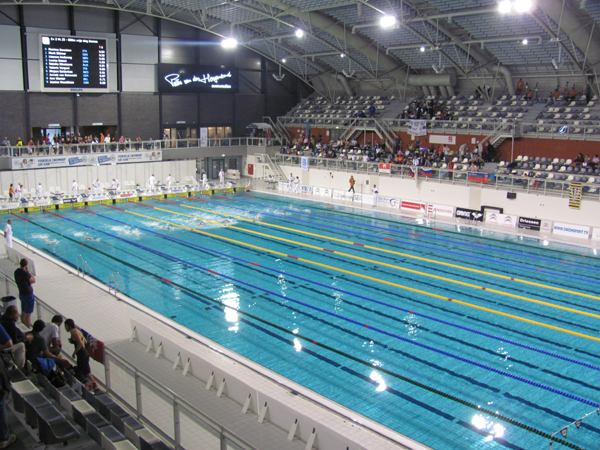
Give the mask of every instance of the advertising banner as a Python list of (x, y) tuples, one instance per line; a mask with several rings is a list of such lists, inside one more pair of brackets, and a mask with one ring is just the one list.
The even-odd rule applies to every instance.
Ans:
[(429, 216), (454, 217), (454, 207), (451, 206), (434, 204), (430, 203), (428, 206), (428, 212)]
[(208, 145), (208, 128), (204, 127), (201, 127), (200, 130), (200, 146), (203, 147), (207, 147)]
[(541, 219), (536, 219), (523, 217), (519, 217), (518, 226), (518, 228), (532, 230), (536, 231), (540, 231), (542, 223)]
[(313, 195), (318, 196), (327, 197), (331, 198), (332, 196), (332, 190), (328, 188), (313, 187)]
[(503, 226), (516, 227), (518, 223), (518, 217), (514, 215), (509, 215), (497, 213), (498, 212), (488, 211), (485, 216), (485, 222), (487, 223), (499, 225)]
[(468, 181), (471, 182), (477, 182), (487, 184), (489, 183), (489, 175), (490, 174), (486, 173), (468, 172)]
[(381, 163), (379, 165), (379, 172), (382, 173), (391, 173), (391, 164), (387, 164)]
[(378, 196), (378, 206), (388, 207), (389, 208), (399, 209), (400, 207), (400, 201), (399, 199), (382, 196)]
[(139, 151), (135, 152), (103, 153), (96, 153), (76, 155), (34, 156), (12, 158), (12, 170), (62, 167), (67, 167), (88, 166), (102, 164), (112, 164), (153, 161), (162, 161), (162, 151)]
[(340, 190), (333, 190), (333, 199), (352, 202), (353, 198), (353, 194), (349, 192)]
[(553, 229), (553, 222), (548, 220), (542, 220), (541, 227), (541, 232), (552, 233)]
[(408, 134), (412, 135), (413, 136), (423, 136), (427, 135), (426, 124), (427, 122), (424, 120), (410, 120), (410, 126), (409, 124)]
[(553, 232), (554, 234), (588, 239), (590, 236), (590, 227), (555, 222), (554, 225)]
[(455, 145), (456, 143), (456, 136), (444, 135), (435, 135), (431, 134), (430, 136), (429, 134), (429, 142), (432, 144), (436, 144)]
[(312, 186), (307, 186), (303, 185), (301, 188), (301, 190), (302, 194), (311, 195), (312, 195)]
[(309, 157), (305, 156), (301, 157), (301, 169), (305, 171), (308, 171), (309, 169)]
[(417, 202), (406, 201), (402, 201), (400, 205), (401, 209), (406, 210), (421, 212), (425, 213), (426, 211), (426, 205), (425, 203)]
[(458, 218), (469, 220), (479, 221), (482, 222), (483, 220), (483, 214), (481, 211), (462, 208), (456, 208), (455, 213), (455, 217)]
[(600, 228), (593, 228), (592, 239), (593, 240), (600, 240)]

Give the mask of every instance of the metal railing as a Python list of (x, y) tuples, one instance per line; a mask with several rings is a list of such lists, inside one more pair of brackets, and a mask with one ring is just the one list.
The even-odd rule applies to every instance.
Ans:
[(84, 260), (83, 255), (79, 254), (78, 256), (77, 254), (76, 265), (77, 273), (78, 277), (81, 273), (81, 278), (85, 278), (86, 273), (87, 274), (93, 275), (93, 270), (89, 265), (85, 259)]
[(235, 146), (255, 146), (260, 147), (281, 146), (282, 142), (279, 138), (249, 137), (234, 137), (232, 138), (222, 138), (162, 140), (134, 141), (130, 142), (92, 143), (22, 146), (0, 146), (0, 156), (20, 157), (25, 156), (42, 156), (79, 154), (110, 153), (160, 150), (165, 151), (188, 148), (220, 147)]
[[(530, 192), (538, 194), (563, 197), (569, 197), (571, 181), (558, 180), (545, 178), (523, 177), (510, 175), (490, 174), (487, 182), (475, 181), (470, 181), (468, 176), (469, 170), (450, 170), (446, 168), (418, 167), (406, 165), (390, 164), (390, 172), (380, 172), (378, 163), (314, 157), (309, 156), (309, 168), (320, 169), (352, 173), (377, 173), (380, 177), (411, 178), (417, 177), (421, 181), (443, 183), (458, 185), (467, 185), (512, 192)], [(583, 198), (600, 201), (600, 183), (583, 183)], [(277, 154), (271, 157), (276, 164), (300, 166), (302, 156)], [(421, 169), (431, 170), (431, 174), (423, 175)]]
[(112, 273), (114, 274), (109, 274), (107, 280), (108, 292), (114, 291), (115, 296), (119, 292), (125, 292), (125, 285), (123, 280), (119, 272)]

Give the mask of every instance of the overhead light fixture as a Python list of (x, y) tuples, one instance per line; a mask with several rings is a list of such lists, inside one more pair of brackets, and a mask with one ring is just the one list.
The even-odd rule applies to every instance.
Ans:
[(420, 49), (421, 52), (425, 52), (426, 51), (426, 47), (425, 46), (421, 46)]
[(287, 60), (285, 57), (281, 59), (281, 61), (282, 63), (286, 63), (287, 61)]
[(343, 52), (341, 54), (340, 52), (340, 57), (343, 58), (347, 55)]
[(511, 1), (509, 0), (503, 0), (499, 2), (498, 7), (499, 12), (503, 14), (507, 14), (511, 12), (513, 6)]
[(231, 49), (236, 48), (238, 43), (236, 39), (232, 37), (224, 39), (221, 43), (222, 47), (226, 49)]
[(396, 17), (391, 15), (385, 15), (381, 17), (380, 22), (380, 26), (383, 28), (389, 28), (395, 25), (396, 21)]
[(522, 44), (524, 45), (528, 45), (529, 42), (528, 39), (524, 38), (526, 39), (523, 39)]
[(560, 63), (558, 63), (556, 59), (553, 58), (551, 61), (554, 68), (558, 71), (560, 67)]
[(528, 12), (532, 9), (533, 5), (531, 0), (516, 0), (518, 1), (514, 1), (513, 6), (516, 12), (520, 13), (524, 13)]
[(348, 78), (352, 78), (354, 76), (355, 72), (355, 70), (347, 70), (345, 69), (341, 72)]
[(281, 75), (273, 74), (273, 77), (276, 81), (281, 82), (285, 76), (285, 74), (279, 74)]
[(295, 34), (298, 38), (302, 38), (303, 37), (305, 33), (304, 30), (303, 30), (299, 28), (295, 32)]
[(433, 64), (432, 67), (436, 74), (439, 74), (443, 72), (445, 68), (445, 66), (438, 66), (435, 64)]

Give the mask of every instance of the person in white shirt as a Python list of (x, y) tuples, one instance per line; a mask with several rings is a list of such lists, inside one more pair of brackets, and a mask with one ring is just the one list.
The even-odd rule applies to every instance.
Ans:
[(99, 195), (100, 193), (100, 187), (101, 185), (98, 177), (92, 184), (92, 185), (94, 189), (93, 194), (95, 195)]
[(223, 185), (224, 183), (224, 173), (222, 169), (221, 169), (218, 174), (220, 184)]
[(270, 189), (274, 188), (275, 179), (274, 179), (273, 175), (270, 175), (269, 177), (268, 184), (267, 188)]
[(8, 219), (6, 226), (5, 224), (4, 232), (6, 240), (6, 246), (10, 248), (12, 248), (12, 226), (11, 228), (12, 220)]
[(42, 186), (41, 181), (36, 188), (36, 195), (38, 198), (42, 197)]
[(22, 193), (22, 185), (19, 183), (16, 188), (16, 201), (19, 202), (20, 202), (21, 197)]
[(367, 162), (369, 161), (369, 157), (368, 154), (365, 153), (363, 157), (363, 162)]
[(202, 185), (204, 189), (207, 185), (207, 175), (208, 174), (204, 173), (202, 175)]
[(119, 191), (120, 187), (120, 185), (119, 181), (115, 178), (113, 178), (112, 183), (112, 184), (111, 188), (117, 191)]
[(373, 185), (372, 191), (373, 193), (372, 198), (373, 202), (373, 206), (375, 206), (377, 205), (378, 195), (378, 187), (377, 189), (376, 185)]
[(78, 190), (79, 186), (75, 179), (74, 181), (73, 179), (72, 190), (72, 194), (74, 195), (78, 195)]
[(297, 193), (299, 192), (300, 183), (298, 175), (294, 180), (293, 182), (294, 184), (294, 192)]
[(291, 172), (290, 175), (288, 178), (288, 192), (291, 192), (293, 188), (294, 177), (293, 176)]
[(57, 356), (60, 355), (62, 344), (61, 340), (59, 338), (59, 329), (62, 324), (63, 320), (62, 316), (58, 315), (54, 315), (50, 323), (46, 323), (45, 328), (38, 334), (46, 340), (48, 349), (51, 353)]
[(170, 189), (172, 188), (172, 184), (174, 180), (174, 177), (171, 176), (171, 174), (169, 174), (166, 180), (166, 182), (168, 189)]
[(156, 182), (156, 177), (155, 179), (154, 174), (152, 174), (149, 179), (149, 186), (151, 191), (154, 191)]

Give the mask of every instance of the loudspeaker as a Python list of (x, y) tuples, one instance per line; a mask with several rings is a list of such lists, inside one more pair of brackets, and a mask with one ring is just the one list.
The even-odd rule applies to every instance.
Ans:
[(517, 193), (509, 193), (511, 192), (507, 193), (507, 199), (516, 199), (517, 197)]

